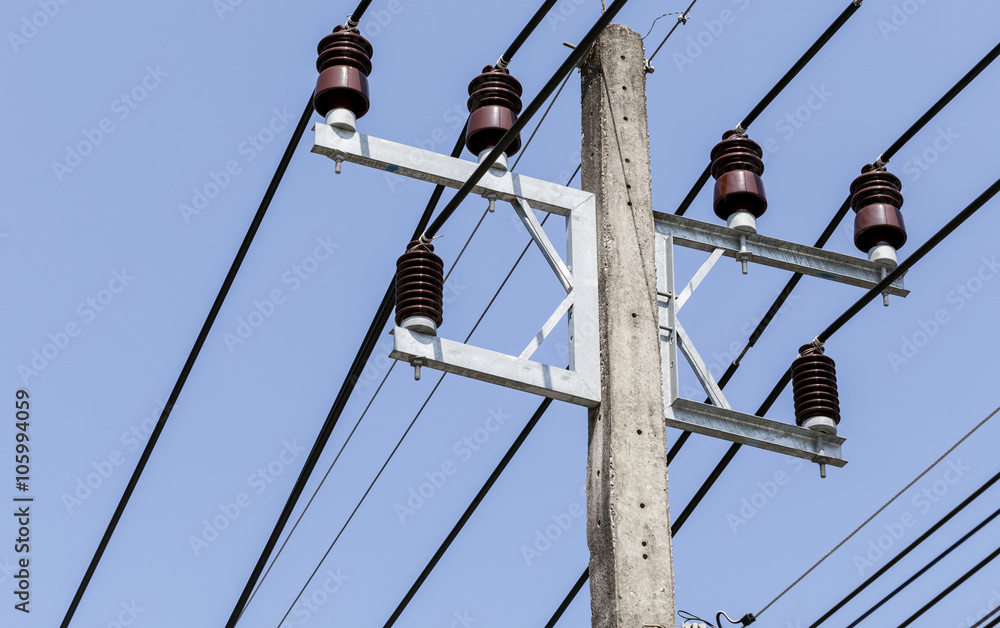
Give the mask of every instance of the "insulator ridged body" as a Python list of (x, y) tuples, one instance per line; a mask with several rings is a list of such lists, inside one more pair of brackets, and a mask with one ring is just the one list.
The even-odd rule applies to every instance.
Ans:
[(862, 169), (862, 174), (851, 183), (851, 207), (856, 212), (855, 223), (855, 243), (858, 249), (865, 252), (878, 245), (888, 245), (895, 249), (901, 248), (907, 239), (904, 220), (900, 210), (903, 203), (900, 179), (882, 169), (877, 169), (869, 164)]
[(396, 277), (396, 313), (395, 320), (397, 325), (402, 325), (403, 321), (411, 317), (420, 316), (433, 320), (436, 326), (441, 326), (443, 319), (443, 263), (440, 257), (433, 253), (433, 245), (424, 245), (415, 240), (407, 246), (407, 252), (398, 258)]
[[(522, 88), (519, 82), (510, 75), (506, 69), (500, 70), (488, 65), (482, 73), (471, 81), (468, 89), (470, 96), (467, 103), (470, 115), (466, 137), (466, 145), (473, 154), (479, 155), (482, 151), (496, 146), (505, 133), (513, 126), (522, 107), (521, 96)], [(510, 157), (520, 149), (521, 142), (519, 134), (504, 151)]]
[(733, 214), (740, 211), (748, 212), (758, 219), (766, 210), (767, 202), (761, 175), (764, 170), (762, 149), (757, 143), (745, 136), (738, 135), (735, 131), (729, 131), (723, 135), (723, 140), (714, 147), (711, 153), (712, 164), (711, 168), (712, 176), (716, 179), (713, 208), (716, 215), (725, 221)]
[(320, 73), (314, 95), (314, 107), (319, 114), (325, 117), (329, 111), (339, 108), (350, 109), (358, 119), (366, 114), (370, 105), (368, 78), (372, 70), (371, 60), (373, 49), (370, 43), (356, 31), (347, 30), (342, 26), (337, 26), (331, 34), (323, 38), (318, 46), (317, 69)]
[(800, 348), (800, 354), (794, 361), (792, 367), (792, 378), (796, 423), (801, 427), (806, 420), (815, 417), (827, 417), (839, 425), (840, 413), (835, 366), (835, 362), (829, 357), (822, 354), (822, 350), (817, 350), (811, 345), (806, 345)]

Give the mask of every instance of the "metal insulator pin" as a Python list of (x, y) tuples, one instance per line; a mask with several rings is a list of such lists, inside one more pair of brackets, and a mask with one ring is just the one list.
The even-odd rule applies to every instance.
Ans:
[(414, 359), (411, 363), (414, 368), (414, 375), (415, 381), (420, 381), (421, 377), (421, 367), (423, 364), (423, 359)]
[(495, 202), (497, 197), (496, 194), (491, 193), (491, 194), (486, 195), (489, 204), (488, 206), (488, 210), (491, 214), (495, 212)]
[(746, 247), (746, 239), (745, 235), (740, 235), (740, 242), (741, 246), (739, 259), (741, 263), (742, 267), (742, 275), (748, 275), (748, 262), (750, 258), (750, 254)]
[(338, 156), (334, 158), (335, 162), (335, 172), (337, 175), (341, 174), (342, 168), (342, 164), (344, 160), (342, 157)]
[[(883, 299), (883, 303), (884, 307), (889, 307), (889, 293), (888, 289), (882, 293)], [(884, 266), (881, 270), (881, 277), (883, 281), (887, 275), (887, 270)]]

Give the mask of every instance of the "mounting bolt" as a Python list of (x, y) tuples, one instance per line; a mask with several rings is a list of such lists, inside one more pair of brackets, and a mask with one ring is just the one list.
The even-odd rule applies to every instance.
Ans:
[(741, 245), (739, 257), (742, 267), (742, 275), (748, 275), (748, 263), (753, 255), (747, 250), (746, 243), (746, 237), (742, 233), (740, 236), (740, 245)]
[(342, 168), (342, 164), (344, 160), (343, 156), (338, 155), (334, 157), (335, 164), (335, 172), (337, 175), (341, 174)]
[(415, 381), (420, 381), (421, 377), (421, 368), (425, 363), (422, 358), (415, 358), (411, 361), (411, 365), (414, 367), (414, 375)]

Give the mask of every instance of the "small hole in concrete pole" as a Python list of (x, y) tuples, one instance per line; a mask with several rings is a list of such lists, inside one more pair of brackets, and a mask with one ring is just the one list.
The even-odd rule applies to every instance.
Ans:
[(623, 61), (624, 60), (626, 59), (625, 55), (621, 55), (620, 57)]
[(645, 504), (644, 503), (640, 503), (640, 508), (645, 508)]
[(628, 121), (628, 117), (627, 116), (623, 116), (623, 120), (626, 121)]
[(637, 313), (632, 313), (632, 318), (637, 318)]
[(630, 159), (629, 158), (625, 158), (625, 162), (628, 163), (630, 163)]
[(597, 471), (597, 475), (599, 478), (600, 474), (600, 470)]
[(627, 86), (624, 86), (623, 84), (622, 88), (623, 90), (627, 90)]
[(645, 547), (647, 546), (647, 542), (646, 541), (642, 541), (642, 546)]
[(638, 435), (641, 435), (642, 434), (642, 430), (640, 429), (638, 429), (637, 432)]
[(643, 554), (642, 556), (644, 560), (648, 559), (648, 555), (647, 554)]

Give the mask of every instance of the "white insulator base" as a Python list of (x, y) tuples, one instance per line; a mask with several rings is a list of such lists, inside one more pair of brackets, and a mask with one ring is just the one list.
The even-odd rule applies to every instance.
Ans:
[[(506, 153), (501, 153), (494, 163), (491, 167), (491, 170), (497, 170), (504, 173), (508, 171), (508, 162)], [(482, 164), (494, 148), (492, 147), (482, 151), (478, 156), (478, 162)]]
[(837, 431), (837, 424), (832, 418), (824, 416), (814, 416), (804, 421), (802, 427), (812, 430), (833, 435), (836, 435)]
[(403, 320), (401, 327), (420, 333), (436, 336), (437, 327), (432, 319), (422, 316), (414, 316)]
[(756, 218), (751, 213), (744, 211), (738, 211), (729, 216), (727, 223), (727, 227), (744, 232), (756, 234), (757, 230)]
[(869, 250), (868, 255), (870, 261), (883, 265), (890, 268), (896, 268), (898, 264), (897, 252), (894, 248), (888, 245), (877, 245)]
[(356, 117), (353, 112), (345, 108), (339, 108), (329, 111), (326, 117), (326, 123), (331, 126), (340, 129), (353, 132), (356, 131)]

